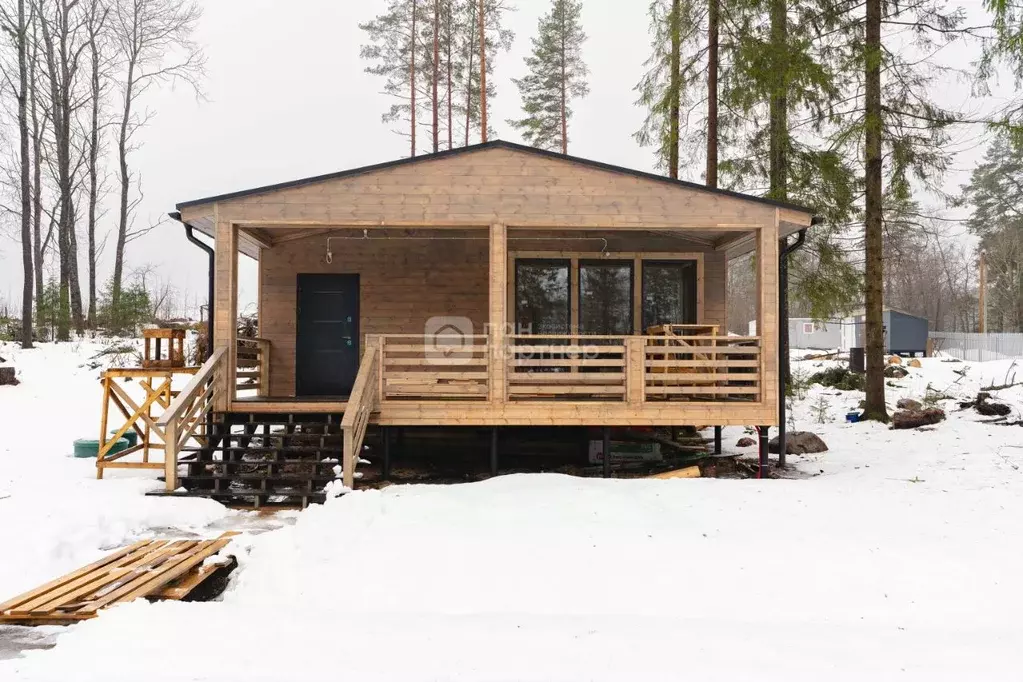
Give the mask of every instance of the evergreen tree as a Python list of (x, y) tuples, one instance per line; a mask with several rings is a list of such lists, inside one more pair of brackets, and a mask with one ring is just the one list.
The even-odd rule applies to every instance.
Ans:
[[(979, 71), (981, 77), (989, 78), (997, 75), (996, 67), (1001, 64), (1008, 65), (1016, 80), (1017, 90), (1023, 82), (1023, 5), (1017, 0), (984, 0), (985, 7), (992, 15), (995, 32), (994, 39), (986, 41)], [(1014, 144), (1023, 146), (1023, 105), (1018, 102), (1014, 106), (1010, 106), (997, 124), (1009, 131)]]
[(693, 44), (699, 35), (697, 28), (700, 24), (700, 9), (694, 0), (652, 0), (649, 8), (652, 54), (643, 64), (648, 69), (634, 89), (640, 94), (636, 102), (648, 112), (641, 129), (633, 135), (641, 146), (655, 146), (656, 167), (667, 171), (669, 177), (679, 178), (680, 119), (682, 83), (684, 67), (681, 62), (682, 46)]
[[(482, 138), (482, 127), (484, 119), (482, 108), (483, 97), (481, 89), (485, 80), (487, 109), (498, 95), (494, 77), (499, 52), (510, 50), (515, 34), (503, 25), (505, 13), (515, 9), (507, 0), (483, 0), (485, 42), (487, 58), (485, 70), (487, 77), (483, 79), (480, 67), (480, 57), (479, 0), (461, 0), (456, 9), (460, 17), (460, 34), (456, 43), (464, 70), (455, 77), (456, 104), (455, 108), (460, 120), (465, 145), (469, 145), (475, 136)], [(488, 126), (488, 136), (494, 136), (497, 132)]]
[(135, 334), (143, 324), (152, 321), (154, 314), (149, 293), (142, 281), (137, 281), (123, 288), (116, 302), (112, 299), (113, 284), (112, 280), (103, 292), (99, 302), (98, 318), (99, 324), (110, 332), (120, 334)]
[(407, 123), (407, 128), (395, 130), (400, 134), (408, 136), (410, 141), (410, 156), (416, 155), (416, 65), (418, 46), (416, 22), (421, 18), (422, 9), (418, 0), (389, 0), (387, 10), (370, 21), (358, 26), (368, 35), (369, 43), (361, 46), (359, 55), (371, 64), (364, 69), (367, 73), (385, 77), (383, 92), (397, 100), (382, 116), (383, 123)]
[(931, 97), (935, 80), (939, 75), (962, 75), (962, 71), (919, 58), (962, 36), (962, 10), (947, 11), (939, 0), (924, 0), (907, 8), (880, 0), (867, 0), (865, 6), (851, 2), (836, 7), (835, 14), (841, 25), (837, 50), (845, 59), (843, 67), (849, 75), (847, 105), (836, 113), (839, 124), (834, 126), (829, 141), (849, 159), (860, 157), (863, 188), (863, 240), (865, 267), (864, 297), (867, 376), (865, 418), (887, 421), (883, 375), (884, 359), (883, 298), (885, 232), (900, 224), (913, 226), (912, 211), (915, 195), (922, 190), (940, 192), (937, 183), (950, 163), (949, 128), (960, 116), (935, 104)]
[[(449, 149), (458, 138), (468, 145), (474, 133), (478, 134), (481, 120), (478, 0), (389, 0), (386, 11), (360, 26), (369, 41), (361, 47), (360, 56), (368, 62), (365, 72), (384, 77), (384, 93), (396, 100), (382, 116), (382, 122), (396, 124), (395, 132), (409, 138), (411, 155), (418, 153), (417, 135), (424, 131), (432, 142), (436, 136), (435, 151), (440, 149), (442, 118), (446, 118), (446, 134)], [(510, 49), (514, 34), (503, 26), (504, 13), (512, 9), (504, 0), (484, 0), (486, 41), (488, 53), (487, 74), (494, 73), (497, 51)], [(495, 98), (497, 91), (492, 78), (487, 85), (488, 99)]]
[(58, 331), (62, 325), (69, 325), (68, 319), (61, 320), (61, 315), (68, 315), (68, 309), (61, 307), (61, 298), (60, 285), (55, 277), (49, 276), (37, 299), (36, 310), (36, 323), (40, 329), (48, 329), (45, 339), (52, 341), (60, 340), (58, 336)]
[(1023, 150), (1013, 144), (1009, 134), (1003, 131), (996, 138), (988, 150), (983, 162), (973, 171), (970, 182), (965, 188), (965, 197), (973, 209), (967, 225), (980, 240), (979, 249), (984, 251), (988, 270), (988, 330), (1000, 332), (1023, 332)]
[(586, 96), (589, 90), (586, 81), (588, 70), (582, 58), (581, 49), (586, 37), (580, 23), (582, 0), (553, 0), (551, 11), (539, 19), (537, 36), (532, 39), (533, 51), (525, 60), (529, 73), (523, 79), (513, 80), (520, 92), (525, 118), (518, 120), (508, 120), (509, 124), (521, 131), (526, 141), (536, 147), (568, 153), (568, 123), (572, 113), (570, 104), (572, 99)]

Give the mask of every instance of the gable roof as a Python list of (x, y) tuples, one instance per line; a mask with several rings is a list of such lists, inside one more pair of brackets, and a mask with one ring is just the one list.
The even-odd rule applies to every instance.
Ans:
[(243, 190), (181, 202), (176, 205), (177, 211), (184, 208), (245, 197), (327, 181), (347, 178), (377, 171), (465, 154), (482, 150), (500, 148), (566, 161), (601, 170), (628, 175), (669, 185), (792, 210), (813, 215), (813, 210), (802, 206), (724, 189), (712, 188), (696, 183), (573, 156), (502, 140), (494, 140), (483, 143), (370, 165), (352, 169)]

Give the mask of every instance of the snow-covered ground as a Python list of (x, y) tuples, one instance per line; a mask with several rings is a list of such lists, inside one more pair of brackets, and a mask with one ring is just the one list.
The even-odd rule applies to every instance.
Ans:
[[(943, 400), (950, 418), (928, 430), (893, 431), (880, 424), (847, 424), (843, 417), (863, 395), (815, 386), (794, 402), (795, 427), (818, 432), (832, 449), (820, 455), (790, 458), (804, 477), (784, 480), (603, 480), (524, 474), (457, 486), (400, 486), (351, 494), (298, 514), (297, 522), (269, 533), (244, 535), (235, 545), (242, 564), (221, 600), (204, 604), (138, 602), (106, 611), (96, 620), (60, 630), (54, 647), (0, 663), (0, 680), (275, 680), (305, 678), (368, 680), (881, 680), (1018, 680), (1023, 669), (1023, 468), (1023, 427), (980, 423), (983, 418)], [(152, 534), (218, 529), (249, 517), (202, 501), (144, 498), (153, 481), (129, 473), (96, 483), (91, 462), (67, 458), (72, 440), (96, 430), (100, 394), (95, 371), (78, 367), (92, 351), (86, 344), (14, 353), (24, 384), (0, 389), (0, 531), (0, 599), (92, 559), (109, 547)], [(981, 386), (1004, 383), (1012, 362), (952, 363), (929, 359), (888, 388), (889, 400), (925, 397), (927, 386), (948, 396), (972, 398)], [(993, 392), (995, 398), (1014, 405), (1010, 420), (1021, 419), (1023, 386)], [(725, 450), (732, 450), (743, 429), (726, 429)], [(815, 371), (822, 362), (795, 362), (795, 373)]]

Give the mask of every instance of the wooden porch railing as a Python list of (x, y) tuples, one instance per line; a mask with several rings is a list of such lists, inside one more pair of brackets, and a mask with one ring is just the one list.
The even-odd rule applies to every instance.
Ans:
[(432, 400), (493, 400), (513, 402), (561, 400), (642, 403), (653, 401), (759, 401), (761, 386), (761, 337), (736, 337), (702, 334), (667, 336), (536, 335), (508, 334), (505, 349), (497, 351), (505, 365), (505, 396), (492, 396), (490, 384), (491, 352), (485, 336), (455, 337), (447, 350), (436, 347), (436, 340), (417, 335), (386, 335), (379, 337), (380, 403)]
[(644, 337), (643, 355), (645, 367), (644, 392), (647, 399), (716, 400), (741, 400), (754, 401), (759, 399), (761, 358), (760, 337), (700, 336), (674, 336), (670, 337)]
[(225, 370), (226, 347), (218, 347), (187, 385), (177, 396), (157, 421), (157, 425), (165, 431), (165, 473), (166, 489), (171, 492), (178, 487), (177, 464), (179, 452), (186, 444), (190, 438), (197, 437), (197, 432), (204, 424), (207, 417), (212, 411), (221, 383), (221, 373)]
[(350, 489), (354, 487), (355, 470), (359, 461), (364, 438), (372, 413), (379, 408), (381, 378), (379, 357), (380, 347), (380, 337), (367, 336), (367, 343), (354, 384), (345, 409), (341, 424), (343, 435), (343, 484)]
[(627, 336), (541, 335), (518, 335), (509, 335), (505, 354), (508, 365), (506, 373), (508, 401), (574, 399), (624, 401), (627, 395)]
[(255, 390), (258, 397), (265, 397), (269, 395), (269, 383), (270, 341), (262, 338), (238, 338), (237, 346), (236, 392)]
[(409, 400), (487, 400), (489, 396), (489, 381), (490, 349), (485, 335), (441, 335), (433, 336), (413, 335), (380, 335), (379, 340), (381, 371), (381, 401)]

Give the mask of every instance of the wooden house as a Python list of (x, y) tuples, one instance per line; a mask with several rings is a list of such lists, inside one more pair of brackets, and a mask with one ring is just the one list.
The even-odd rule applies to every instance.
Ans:
[[(354, 487), (361, 443), (368, 426), (469, 426), (776, 425), (778, 397), (779, 240), (811, 225), (812, 213), (804, 208), (495, 140), (485, 144), (185, 202), (177, 206), (183, 224), (215, 238), (214, 353), (161, 420), (169, 429), (167, 488), (173, 491), (180, 484), (178, 467), (196, 462), (189, 446), (198, 435), (202, 447), (213, 448), (220, 438), (208, 431), (208, 415), (242, 415), (253, 424), (270, 424), (257, 415), (336, 417), (343, 449), (343, 481)], [(757, 336), (736, 337), (726, 334), (726, 264), (730, 258), (753, 251), (757, 265)], [(258, 260), (259, 339), (236, 339), (238, 263), (244, 256)], [(259, 437), (254, 427), (237, 440)]]

